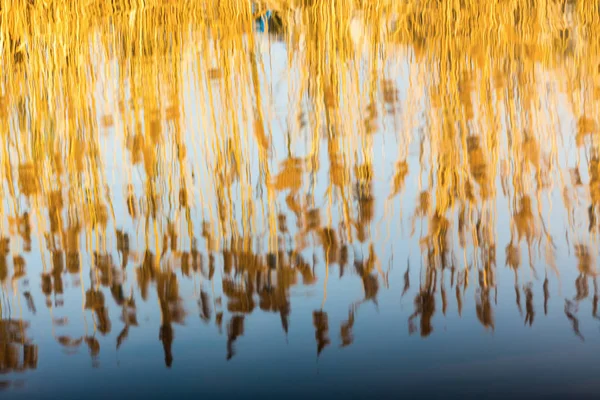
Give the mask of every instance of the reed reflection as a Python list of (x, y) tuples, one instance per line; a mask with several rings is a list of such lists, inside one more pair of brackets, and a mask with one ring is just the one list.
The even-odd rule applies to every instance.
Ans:
[[(593, 39), (600, 33), (597, 4), (544, 1), (439, 6), (438, 1), (422, 1), (409, 8), (389, 2), (370, 8), (353, 1), (301, 2), (270, 0), (258, 3), (222, 1), (203, 7), (194, 3), (151, 7), (129, 14), (123, 1), (93, 3), (86, 24), (68, 24), (47, 14), (73, 14), (78, 5), (36, 2), (10, 5), (16, 22), (1, 23), (3, 73), (0, 106), (2, 149), (0, 241), (0, 282), (3, 290), (0, 329), (0, 373), (37, 368), (37, 346), (25, 336), (27, 324), (45, 313), (51, 316), (52, 332), (34, 331), (34, 337), (51, 334), (68, 355), (86, 347), (93, 365), (100, 367), (101, 337), (114, 338), (116, 349), (124, 347), (132, 330), (151, 330), (162, 344), (166, 368), (178, 362), (174, 345), (180, 327), (195, 317), (222, 338), (224, 356), (228, 360), (245, 351), (242, 339), (255, 314), (277, 313), (284, 336), (293, 329), (293, 312), (307, 291), (321, 300), (311, 319), (318, 356), (353, 345), (362, 314), (398, 305), (379, 301), (389, 291), (412, 301), (406, 324), (409, 333), (427, 337), (439, 333), (436, 318), (454, 313), (463, 318), (469, 304), (484, 331), (495, 330), (497, 302), (512, 302), (528, 328), (549, 314), (563, 312), (575, 336), (583, 340), (582, 325), (599, 318), (596, 261), (600, 179), (598, 124), (600, 90), (599, 47)], [(330, 288), (332, 279), (357, 288), (355, 297), (342, 305), (343, 321), (331, 317), (341, 308)], [(576, 268), (575, 295), (566, 297), (554, 291), (568, 268)], [(137, 317), (140, 304), (153, 304), (161, 319), (155, 327)], [(510, 288), (499, 284), (501, 269), (512, 271)], [(585, 301), (592, 305), (592, 319), (578, 311)], [(81, 315), (75, 315), (65, 302), (80, 301)], [(560, 251), (575, 264), (558, 266)], [(532, 12), (543, 2), (547, 15)], [(549, 218), (558, 207), (564, 220)], [(271, 65), (285, 59), (281, 72)], [(275, 53), (282, 42), (286, 51)]]

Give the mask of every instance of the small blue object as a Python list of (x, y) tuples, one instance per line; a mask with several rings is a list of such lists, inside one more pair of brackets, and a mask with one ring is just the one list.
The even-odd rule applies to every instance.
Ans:
[(272, 11), (271, 10), (267, 10), (265, 14), (257, 19), (256, 21), (257, 25), (257, 31), (261, 33), (265, 31), (265, 28), (272, 15)]

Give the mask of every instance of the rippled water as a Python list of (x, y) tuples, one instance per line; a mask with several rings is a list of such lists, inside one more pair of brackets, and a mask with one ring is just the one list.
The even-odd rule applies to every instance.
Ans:
[(241, 0), (170, 2), (1, 2), (0, 150), (0, 386), (2, 398), (199, 397), (410, 397), (596, 397), (600, 390), (597, 356), (600, 346), (597, 269), (600, 190), (600, 6), (587, 1), (515, 0), (510, 2), (374, 1), (369, 6), (353, 0), (245, 2)]

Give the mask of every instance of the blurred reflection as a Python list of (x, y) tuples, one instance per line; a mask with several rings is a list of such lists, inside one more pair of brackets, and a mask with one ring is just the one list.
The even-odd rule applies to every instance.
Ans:
[[(315, 295), (322, 306), (311, 313), (318, 357), (326, 356), (333, 341), (343, 348), (353, 345), (362, 315), (398, 305), (382, 300), (390, 291), (410, 305), (408, 332), (424, 338), (443, 332), (438, 322), (452, 313), (479, 321), (484, 331), (496, 330), (498, 301), (509, 303), (528, 328), (561, 309), (552, 298), (564, 300), (565, 323), (582, 341), (581, 325), (599, 317), (596, 262), (600, 182), (599, 102), (600, 96), (600, 25), (587, 5), (548, 1), (544, 18), (536, 11), (539, 1), (439, 7), (436, 1), (415, 2), (414, 7), (388, 5), (347, 11), (346, 2), (285, 2), (273, 0), (255, 3), (220, 1), (202, 11), (189, 4), (152, 7), (133, 13), (114, 12), (100, 3), (84, 25), (47, 17), (47, 7), (57, 14), (71, 15), (68, 3), (26, 2), (12, 6), (14, 21), (0, 27), (3, 70), (0, 103), (1, 170), (0, 179), (0, 284), (2, 288), (0, 330), (0, 373), (23, 371), (38, 366), (38, 348), (24, 335), (29, 322), (50, 315), (51, 329), (32, 332), (36, 338), (50, 334), (67, 355), (87, 350), (94, 366), (100, 366), (101, 340), (108, 338), (123, 349), (134, 329), (157, 331), (167, 368), (177, 363), (177, 329), (194, 318), (222, 337), (227, 361), (244, 352), (242, 337), (253, 329), (252, 318), (258, 314), (274, 314), (286, 338), (292, 329), (295, 305)], [(340, 301), (331, 288), (332, 281), (353, 288), (353, 299)], [(567, 297), (555, 288), (574, 271), (575, 295)], [(155, 310), (157, 319), (137, 319), (140, 305)], [(579, 315), (580, 304), (590, 303), (593, 315)], [(501, 285), (499, 275), (509, 272), (511, 285)], [(278, 41), (286, 44), (284, 54), (275, 54)], [(562, 254), (575, 264), (557, 265)], [(341, 328), (339, 336), (329, 333), (330, 325)]]
[(30, 342), (30, 341), (25, 335), (28, 324), (20, 320), (10, 320), (2, 319), (0, 322), (0, 374), (4, 374), (15, 371), (22, 372), (31, 369), (36, 369), (38, 361), (38, 347)]

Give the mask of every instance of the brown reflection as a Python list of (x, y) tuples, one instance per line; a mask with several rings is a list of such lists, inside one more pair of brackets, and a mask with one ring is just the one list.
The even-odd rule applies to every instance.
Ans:
[(530, 326), (533, 324), (535, 313), (533, 303), (533, 292), (531, 286), (526, 286), (524, 289), (526, 300), (526, 309), (525, 324)]
[[(435, 312), (435, 301), (434, 294), (431, 290), (423, 289), (415, 298), (414, 303), (415, 307), (415, 311), (409, 318), (409, 333), (419, 332), (422, 337), (427, 337), (433, 332), (433, 328), (431, 320)], [(414, 318), (419, 318), (420, 323), (418, 329), (414, 324)]]
[(329, 326), (327, 313), (322, 311), (313, 311), (313, 324), (315, 328), (315, 337), (317, 344), (317, 356), (330, 344), (330, 340), (328, 336)]
[(235, 354), (234, 344), (238, 337), (244, 334), (244, 315), (233, 315), (227, 326), (227, 360), (230, 360)]
[(12, 372), (22, 372), (28, 370), (37, 368), (38, 360), (38, 349), (37, 345), (32, 344), (30, 340), (25, 336), (25, 332), (28, 327), (27, 323), (21, 320), (10, 320), (2, 319), (0, 322), (0, 374), (6, 374)]
[(490, 299), (490, 290), (486, 288), (487, 289), (479, 289), (479, 295), (476, 299), (476, 310), (477, 316), (480, 322), (485, 328), (489, 328), (493, 329), (494, 327), (493, 313), (491, 304)]
[(172, 323), (183, 324), (185, 317), (185, 312), (179, 294), (179, 288), (176, 275), (172, 272), (161, 272), (157, 276), (157, 291), (159, 300), (161, 320), (161, 324), (159, 334), (159, 338), (163, 345), (166, 366), (171, 367), (173, 361), (172, 350), (172, 345), (174, 338)]
[(578, 310), (577, 304), (574, 302), (567, 299), (565, 302), (564, 312), (570, 323), (571, 323), (572, 329), (576, 336), (580, 338), (583, 342), (584, 338), (580, 331), (579, 319), (576, 315)]
[(352, 344), (354, 340), (354, 338), (352, 330), (354, 325), (355, 319), (355, 310), (353, 307), (349, 312), (348, 320), (342, 323), (340, 330), (340, 334), (342, 343), (341, 346), (344, 347), (348, 346)]

